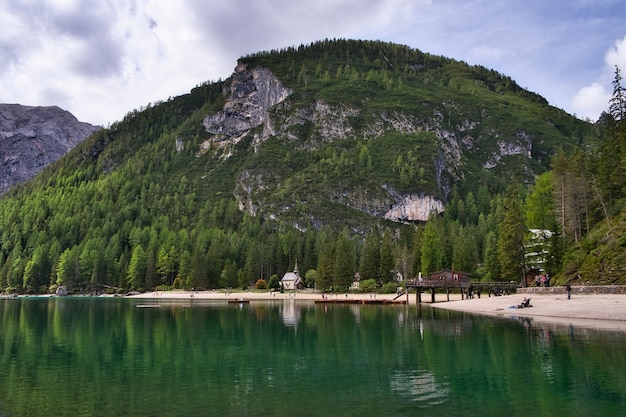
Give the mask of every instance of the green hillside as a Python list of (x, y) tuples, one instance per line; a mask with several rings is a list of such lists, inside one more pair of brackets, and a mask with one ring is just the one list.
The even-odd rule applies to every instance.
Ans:
[[(123, 120), (93, 135), (33, 180), (0, 198), (0, 287), (21, 291), (43, 292), (59, 284), (78, 290), (112, 287), (125, 290), (165, 286), (214, 288), (247, 286), (298, 267), (309, 274), (307, 283), (322, 288), (345, 289), (355, 272), (381, 286), (398, 273), (407, 278), (446, 267), (473, 272), (476, 279), (520, 279), (502, 267), (507, 263), (498, 253), (507, 205), (506, 188), (522, 203), (535, 179), (548, 171), (557, 152), (572, 156), (578, 150), (597, 149), (603, 138), (603, 126), (588, 124), (549, 105), (538, 95), (520, 88), (512, 79), (496, 72), (390, 43), (326, 39), (308, 46), (256, 54), (240, 59), (241, 70), (226, 80), (197, 86), (186, 95), (130, 112)], [(410, 199), (426, 198), (443, 204), (445, 211), (427, 223), (407, 217), (390, 217), (389, 210)], [(285, 93), (264, 113), (246, 103), (261, 93), (262, 81), (271, 83), (270, 93)], [(552, 260), (551, 273), (562, 272), (562, 257)], [(250, 123), (258, 110), (261, 123)]]

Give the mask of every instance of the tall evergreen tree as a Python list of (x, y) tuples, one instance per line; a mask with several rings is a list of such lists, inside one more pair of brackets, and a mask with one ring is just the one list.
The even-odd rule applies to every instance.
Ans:
[(453, 269), (469, 273), (474, 273), (478, 262), (478, 252), (477, 243), (475, 237), (474, 228), (468, 227), (461, 229), (459, 234), (456, 237), (453, 244), (453, 252), (452, 263)]
[(335, 257), (334, 244), (328, 243), (322, 247), (318, 258), (318, 262), (316, 280), (316, 289), (323, 291), (326, 291), (332, 288), (335, 272), (334, 270), (335, 266)]
[(513, 182), (506, 190), (503, 200), (503, 216), (498, 225), (498, 255), (501, 267), (502, 277), (508, 280), (521, 280), (524, 287), (526, 281), (522, 279), (524, 272), (525, 265), (524, 258), (524, 246), (525, 226), (522, 206), (517, 183)]
[(202, 248), (196, 247), (193, 252), (191, 258), (191, 267), (190, 274), (188, 280), (188, 286), (191, 288), (206, 288), (208, 284), (207, 279), (207, 262), (205, 254)]
[(157, 257), (157, 270), (158, 274), (162, 277), (162, 282), (166, 285), (172, 285), (176, 271), (176, 249), (172, 246), (167, 249), (163, 247), (159, 250)]
[(442, 269), (443, 252), (442, 248), (443, 244), (442, 240), (438, 232), (439, 231), (432, 215), (428, 222), (427, 222), (421, 242), (421, 272), (424, 277), (428, 277), (432, 273), (438, 270)]
[(145, 252), (141, 245), (137, 245), (133, 250), (128, 268), (127, 275), (127, 279), (128, 283), (132, 289), (144, 289), (144, 280), (146, 272), (147, 260)]
[(26, 290), (30, 287), (31, 291), (39, 291), (41, 286), (46, 286), (51, 271), (51, 267), (48, 258), (47, 250), (44, 245), (40, 245), (35, 250), (31, 259), (26, 263), (23, 280), (24, 282), (23, 286)]
[(538, 177), (527, 195), (525, 203), (526, 209), (526, 217), (527, 225), (532, 229), (538, 229), (549, 230), (556, 223), (554, 199), (554, 171), (548, 171)]
[(57, 266), (57, 284), (69, 286), (71, 288), (75, 287), (78, 283), (79, 275), (79, 264), (77, 247), (72, 249), (66, 249), (60, 256)]
[(393, 243), (391, 237), (391, 232), (387, 230), (384, 234), (381, 244), (380, 251), (380, 278), (383, 284), (393, 281), (395, 278), (394, 267), (395, 269), (395, 259)]
[(235, 262), (230, 259), (226, 259), (223, 269), (220, 275), (220, 288), (232, 288), (238, 286), (238, 271)]
[(355, 271), (356, 257), (354, 245), (348, 234), (348, 230), (346, 228), (339, 236), (335, 246), (335, 280), (334, 278), (335, 288), (339, 291), (344, 291), (348, 290), (354, 279)]
[(412, 272), (414, 277), (417, 277), (421, 272), (421, 253), (422, 239), (424, 228), (419, 226), (415, 231), (413, 237), (412, 246), (413, 244), (412, 263)]
[(609, 103), (610, 105), (609, 112), (615, 121), (621, 121), (625, 119), (626, 113), (626, 93), (622, 85), (622, 81), (621, 72), (618, 66), (616, 64), (614, 75), (614, 80), (612, 81), (613, 89), (613, 93)]
[(369, 279), (378, 280), (380, 265), (380, 236), (377, 229), (374, 229), (373, 231), (367, 234), (362, 250), (359, 267), (359, 271), (360, 279), (363, 280)]
[(497, 236), (495, 231), (492, 231), (486, 234), (483, 253), (483, 278), (487, 281), (500, 281), (501, 277), (501, 269), (498, 254), (498, 245)]
[(154, 250), (150, 250), (147, 255), (147, 260), (145, 282), (145, 289), (150, 290), (154, 288), (157, 282), (156, 260), (156, 256)]
[(626, 188), (624, 185), (624, 178), (626, 175), (626, 91), (622, 86), (622, 77), (619, 69), (616, 65), (615, 72), (615, 78), (613, 82), (613, 93), (610, 103), (610, 126), (607, 137), (602, 143), (600, 149), (600, 155), (598, 163), (598, 183), (601, 194), (605, 195), (608, 202), (619, 200), (626, 195)]

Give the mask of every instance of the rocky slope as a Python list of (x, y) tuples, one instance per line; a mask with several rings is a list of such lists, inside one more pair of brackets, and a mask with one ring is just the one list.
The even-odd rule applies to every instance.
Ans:
[(12, 186), (25, 182), (41, 171), (46, 165), (57, 160), (85, 138), (100, 128), (77, 120), (72, 114), (55, 106), (47, 107), (35, 107), (16, 104), (0, 104), (0, 194), (4, 193)]
[[(247, 137), (255, 154), (263, 153), (264, 143), (274, 138), (294, 152), (318, 152), (327, 144), (340, 143), (353, 138), (373, 143), (390, 136), (402, 137), (407, 142), (415, 142), (411, 170), (416, 171), (420, 169), (436, 181), (436, 186), (420, 189), (417, 178), (412, 180), (412, 186), (401, 191), (383, 181), (366, 185), (361, 181), (350, 183), (343, 181), (328, 185), (325, 196), (311, 197), (315, 194), (312, 190), (300, 197), (302, 203), (310, 207), (312, 199), (324, 199), (375, 217), (398, 222), (425, 221), (432, 212), (441, 213), (454, 183), (467, 177), (467, 171), (489, 171), (503, 166), (505, 170), (511, 157), (518, 157), (514, 165), (526, 165), (531, 177), (533, 169), (529, 167), (545, 157), (550, 150), (541, 148), (545, 138), (525, 129), (534, 129), (535, 125), (525, 125), (525, 121), (513, 122), (511, 128), (500, 121), (509, 115), (499, 115), (499, 109), (487, 110), (480, 108), (469, 111), (450, 101), (439, 104), (424, 103), (415, 106), (428, 109), (422, 114), (412, 114), (398, 110), (370, 111), (367, 107), (368, 97), (364, 95), (361, 106), (329, 103), (320, 98), (304, 102), (292, 99), (293, 90), (284, 85), (270, 69), (260, 66), (248, 65), (240, 61), (225, 92), (226, 100), (223, 110), (204, 117), (205, 131), (210, 135), (200, 147), (200, 154), (209, 149), (222, 149), (223, 157), (229, 157), (237, 144)], [(289, 179), (299, 176), (304, 166), (281, 174), (277, 168), (255, 163), (239, 171), (234, 195), (241, 209), (257, 216), (260, 207), (272, 217), (281, 217), (294, 209), (294, 205), (279, 199), (273, 202), (270, 195), (286, 189)], [(353, 121), (360, 117), (367, 121), (360, 127), (355, 127)], [(429, 147), (422, 140), (434, 145), (429, 157), (424, 150)], [(321, 219), (314, 213), (309, 218), (315, 225)], [(551, 125), (549, 120), (540, 120), (533, 123)], [(299, 134), (306, 126), (307, 136)], [(383, 154), (392, 151), (382, 148)], [(317, 182), (315, 177), (306, 181)]]
[[(239, 61), (227, 93), (228, 97), (223, 110), (204, 119), (204, 127), (211, 136), (200, 148), (207, 149), (213, 144), (222, 148), (234, 145), (249, 134), (253, 135), (252, 144), (257, 152), (264, 141), (277, 136), (285, 138), (303, 151), (319, 149), (322, 144), (346, 138), (355, 134), (348, 117), (358, 115), (360, 109), (345, 107), (333, 107), (319, 100), (303, 108), (293, 108), (287, 104), (282, 106), (283, 117), (272, 117), (271, 113), (292, 94), (292, 90), (284, 86), (268, 68), (250, 67)], [(432, 211), (443, 212), (443, 201), (433, 196), (413, 193), (399, 194), (389, 186), (383, 184), (377, 193), (369, 193), (362, 190), (341, 190), (333, 199), (341, 204), (372, 215), (394, 221), (425, 221)], [(258, 198), (259, 192), (267, 188), (263, 176), (275, 174), (247, 168), (239, 173), (237, 189), (234, 194), (241, 208), (256, 216), (260, 204), (268, 208), (267, 203)], [(376, 138), (391, 130), (407, 134), (420, 130), (404, 115), (392, 115), (382, 114), (369, 129), (368, 136)], [(309, 123), (315, 127), (316, 133), (303, 144), (296, 144), (298, 138), (290, 134), (294, 127)], [(290, 209), (281, 202), (271, 210), (275, 215)], [(372, 194), (363, 200), (363, 194)]]

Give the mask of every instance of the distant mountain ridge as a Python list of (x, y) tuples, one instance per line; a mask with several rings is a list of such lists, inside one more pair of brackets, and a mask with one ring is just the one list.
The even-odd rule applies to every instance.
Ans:
[(18, 104), (0, 104), (0, 195), (5, 193), (12, 186), (23, 183), (38, 174), (44, 167), (58, 159), (91, 134), (101, 128), (79, 120), (69, 112), (55, 106), (42, 107), (36, 106), (26, 106)]

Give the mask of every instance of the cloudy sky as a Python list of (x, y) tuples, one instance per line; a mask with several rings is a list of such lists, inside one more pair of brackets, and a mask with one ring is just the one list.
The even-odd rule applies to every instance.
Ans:
[(621, 0), (124, 0), (7, 0), (0, 3), (0, 102), (30, 105), (57, 105), (72, 112), (81, 120), (104, 126), (122, 118), (126, 113), (149, 103), (185, 93), (199, 83), (228, 78), (235, 67), (237, 58), (255, 52), (303, 44), (326, 38), (346, 38), (391, 41), (429, 52), (488, 67), (510, 76), (520, 85), (543, 96), (552, 104), (580, 117), (594, 120), (607, 108), (616, 64), (626, 73), (626, 8)]

